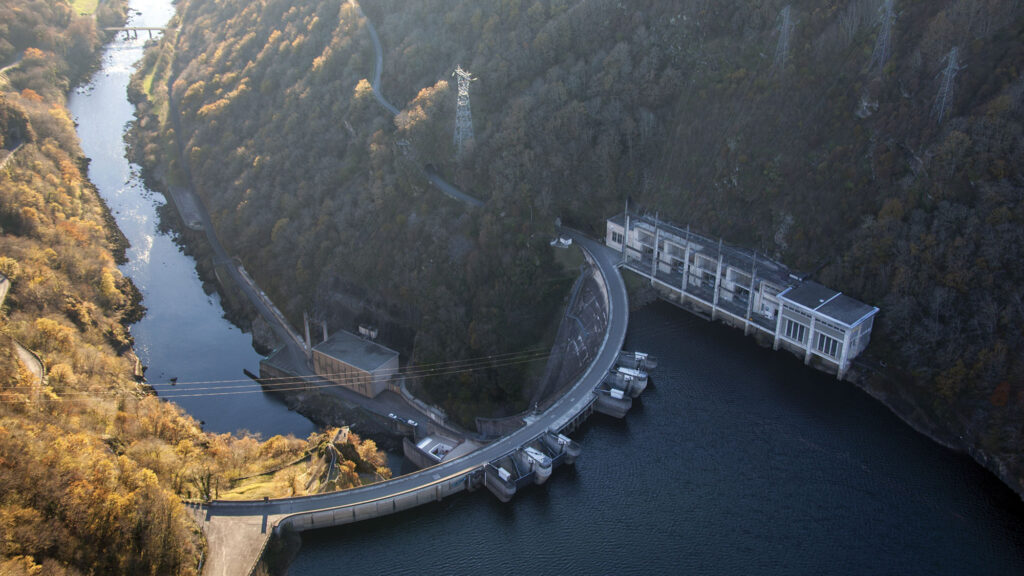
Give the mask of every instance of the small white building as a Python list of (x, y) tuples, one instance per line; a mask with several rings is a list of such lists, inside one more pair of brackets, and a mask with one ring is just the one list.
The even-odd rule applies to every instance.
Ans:
[(845, 375), (851, 360), (864, 350), (869, 342), (875, 316), (880, 310), (812, 281), (805, 281), (778, 294), (782, 305), (775, 338), (775, 348), (784, 347), (798, 353), (803, 354), (805, 363), (809, 363), (814, 356), (836, 366), (840, 378)]
[(371, 398), (375, 397), (387, 388), (388, 380), (399, 371), (399, 356), (398, 352), (349, 332), (339, 331), (315, 347), (312, 352), (314, 370), (316, 374), (338, 385), (350, 388), (363, 395)]
[(772, 341), (774, 348), (784, 347), (801, 355), (807, 363), (816, 357), (833, 366), (841, 379), (848, 369), (851, 360), (867, 346), (877, 309), (813, 282), (803, 281), (782, 264), (757, 254), (650, 217), (621, 214), (607, 220), (605, 244), (622, 254), (622, 265), (648, 279), (671, 301), (743, 329), (745, 334), (758, 333)]

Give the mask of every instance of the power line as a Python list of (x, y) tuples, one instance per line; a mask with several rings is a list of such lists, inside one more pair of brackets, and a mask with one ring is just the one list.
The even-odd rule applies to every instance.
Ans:
[(888, 60), (891, 54), (892, 27), (895, 19), (894, 6), (894, 0), (886, 0), (880, 10), (879, 20), (880, 28), (875, 44), (869, 69), (877, 65), (880, 69), (884, 67)]
[[(454, 366), (470, 363), (476, 363), (494, 359), (499, 359), (522, 354), (527, 355), (547, 351), (547, 347), (535, 347), (513, 352), (489, 355), (456, 360), (414, 365), (414, 371)], [(249, 378), (234, 379), (176, 382), (173, 385), (182, 386), (228, 383), (249, 382)], [(292, 377), (271, 377), (260, 379), (265, 381), (284, 380)], [(344, 372), (321, 374), (326, 377), (345, 374)], [(158, 382), (150, 385), (172, 385), (170, 382)], [(391, 369), (392, 374), (400, 372), (400, 369)]]
[(795, 25), (791, 18), (791, 5), (786, 5), (781, 11), (779, 16), (780, 24), (778, 30), (779, 37), (774, 58), (773, 68), (779, 70), (780, 72), (784, 71), (788, 57), (790, 39), (791, 33)]
[(941, 124), (953, 100), (953, 91), (955, 83), (955, 79), (958, 72), (964, 69), (960, 64), (958, 47), (953, 46), (946, 58), (947, 66), (941, 74), (943, 77), (932, 111), (932, 116), (937, 118), (937, 122)]
[[(362, 376), (338, 373), (345, 376), (340, 382), (321, 375), (309, 377), (282, 377), (276, 378), (279, 382), (268, 384), (257, 383), (239, 384), (224, 386), (212, 386), (204, 388), (193, 388), (182, 393), (172, 390), (163, 390), (156, 396), (162, 399), (169, 399), (192, 397), (222, 396), (237, 394), (262, 393), (266, 391), (280, 391), (305, 390), (338, 387), (342, 387), (357, 380)], [(461, 366), (450, 366), (442, 369), (434, 368), (402, 372), (396, 371), (391, 376), (398, 374), (404, 376), (445, 376), (473, 372), (484, 369), (500, 368), (544, 360), (553, 354), (536, 354), (510, 356), (497, 363), (488, 363), (478, 362)], [(105, 397), (114, 398), (122, 395), (117, 393), (105, 394), (92, 394), (84, 392), (70, 392), (57, 397), (61, 400), (90, 400)], [(4, 399), (0, 398), (0, 403), (17, 404), (32, 403), (28, 399), (22, 400)], [(0, 394), (11, 393), (13, 388), (0, 390)], [(26, 389), (19, 387), (27, 392), (41, 390), (37, 388)]]

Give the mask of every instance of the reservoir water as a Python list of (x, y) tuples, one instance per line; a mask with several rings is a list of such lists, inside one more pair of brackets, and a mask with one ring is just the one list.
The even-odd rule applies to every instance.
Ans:
[(340, 574), (922, 574), (1024, 574), (1024, 508), (1016, 495), (969, 458), (948, 451), (913, 431), (884, 407), (854, 387), (807, 368), (794, 356), (761, 348), (739, 331), (706, 322), (664, 303), (632, 313), (626, 348), (647, 351), (660, 358), (648, 389), (623, 421), (595, 415), (574, 436), (584, 449), (574, 467), (558, 469), (545, 486), (525, 488), (508, 504), (500, 504), (486, 489), (408, 512), (344, 527), (302, 533), (303, 545), (288, 573), (293, 576)]
[[(1019, 498), (969, 458), (945, 450), (913, 431), (878, 403), (850, 385), (808, 369), (790, 355), (763, 349), (737, 331), (707, 323), (663, 303), (633, 313), (627, 347), (651, 352), (661, 360), (648, 389), (624, 421), (595, 416), (573, 435), (585, 450), (574, 467), (557, 470), (545, 486), (527, 488), (503, 505), (485, 490), (353, 526), (304, 533), (303, 546), (290, 569), (291, 575), (378, 574), (1024, 574), (1024, 511)], [(90, 175), (133, 245), (123, 269), (142, 290), (149, 312), (132, 331), (151, 382), (218, 381), (241, 380), (243, 367), (254, 371), (258, 359), (246, 335), (224, 320), (217, 296), (204, 293), (192, 259), (182, 254), (172, 237), (157, 230), (157, 209), (164, 197), (146, 190), (125, 157), (122, 135), (133, 114), (124, 92), (143, 40), (112, 43), (94, 82), (70, 99), (85, 152), (92, 160)], [(264, 433), (309, 433), (312, 423), (258, 392), (178, 399), (211, 432), (247, 429)], [(163, 26), (173, 13), (168, 0), (135, 0), (137, 25)]]
[[(147, 34), (141, 31), (137, 40), (117, 39), (107, 47), (100, 69), (90, 83), (72, 93), (68, 105), (77, 123), (83, 151), (90, 160), (89, 178), (98, 188), (130, 242), (129, 262), (120, 268), (141, 290), (148, 311), (142, 321), (131, 327), (136, 352), (147, 369), (146, 378), (160, 392), (175, 391), (175, 401), (212, 432), (251, 431), (267, 436), (292, 432), (302, 438), (316, 428), (312, 423), (263, 392), (242, 374), (244, 369), (257, 372), (259, 357), (251, 345), (251, 338), (226, 320), (217, 294), (205, 294), (193, 258), (183, 253), (172, 236), (159, 230), (157, 208), (167, 202), (162, 195), (148, 190), (139, 178), (139, 167), (127, 162), (123, 135), (134, 111), (125, 91), (136, 62), (140, 59)], [(133, 0), (132, 26), (164, 26), (173, 14), (173, 6), (166, 0)], [(195, 391), (192, 396), (184, 396), (187, 387)], [(174, 387), (167, 383), (173, 378), (178, 380)]]

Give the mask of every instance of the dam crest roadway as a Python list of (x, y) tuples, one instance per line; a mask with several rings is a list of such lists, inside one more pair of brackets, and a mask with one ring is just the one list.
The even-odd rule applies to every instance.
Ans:
[(586, 370), (559, 399), (544, 411), (524, 419), (524, 425), (513, 432), (465, 455), (398, 478), (340, 492), (260, 501), (214, 501), (190, 506), (206, 534), (209, 546), (204, 575), (243, 576), (251, 573), (273, 531), (286, 526), (298, 531), (342, 525), (398, 512), (480, 486), (486, 481), (489, 488), (508, 483), (494, 463), (511, 457), (527, 446), (540, 442), (552, 446), (563, 432), (571, 430), (595, 410), (610, 371), (618, 362), (628, 323), (628, 297), (623, 279), (618, 269), (620, 254), (577, 232), (568, 234), (582, 249), (598, 280), (606, 316), (605, 329), (600, 346)]
[[(640, 389), (616, 383), (611, 371), (619, 361), (628, 323), (628, 296), (619, 269), (621, 254), (575, 231), (565, 230), (564, 235), (577, 243), (589, 265), (577, 285), (566, 317), (572, 319), (566, 338), (555, 339), (572, 345), (577, 366), (571, 379), (567, 377), (559, 395), (507, 428), (519, 427), (472, 451), (461, 449), (436, 464), (420, 457), (416, 465), (434, 464), (416, 472), (385, 481), (343, 491), (299, 497), (245, 501), (215, 501), (186, 504), (206, 535), (208, 546), (202, 569), (207, 576), (246, 576), (253, 572), (273, 531), (286, 526), (297, 531), (336, 526), (396, 513), (464, 491), (486, 486), (502, 501), (510, 499), (520, 485), (544, 482), (555, 465), (573, 462), (580, 447), (564, 436), (596, 410), (622, 418)], [(228, 274), (271, 327), (282, 346), (276, 361), (298, 378), (316, 377), (307, 366), (302, 340), (238, 262), (225, 252), (201, 199), (186, 187), (172, 191), (173, 201), (183, 220), (204, 231), (213, 249), (216, 262), (224, 263)], [(382, 50), (376, 31), (355, 0), (349, 0), (364, 19), (376, 52), (372, 88), (377, 101), (393, 116), (399, 111), (379, 93)], [(423, 175), (443, 194), (471, 208), (484, 203), (449, 184), (429, 169)], [(584, 314), (574, 315), (572, 308), (584, 284)], [(449, 432), (438, 428), (441, 438)], [(585, 327), (579, 316), (587, 316)]]

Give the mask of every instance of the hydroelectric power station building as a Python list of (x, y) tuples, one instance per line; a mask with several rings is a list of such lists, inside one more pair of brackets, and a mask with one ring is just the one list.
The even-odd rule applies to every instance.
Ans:
[(785, 348), (803, 357), (805, 364), (814, 361), (844, 377), (852, 360), (868, 345), (875, 315), (879, 310), (819, 284), (794, 275), (783, 265), (752, 252), (734, 247), (647, 216), (637, 216), (626, 213), (607, 219), (605, 244), (622, 253), (622, 266), (646, 278), (670, 301), (743, 329), (745, 334), (753, 334), (771, 342), (775, 349)]
[(389, 379), (399, 371), (399, 353), (370, 340), (345, 331), (338, 331), (312, 349), (312, 357), (314, 370), (317, 375), (343, 387), (349, 388), (363, 395), (371, 398), (375, 397), (387, 388)]

